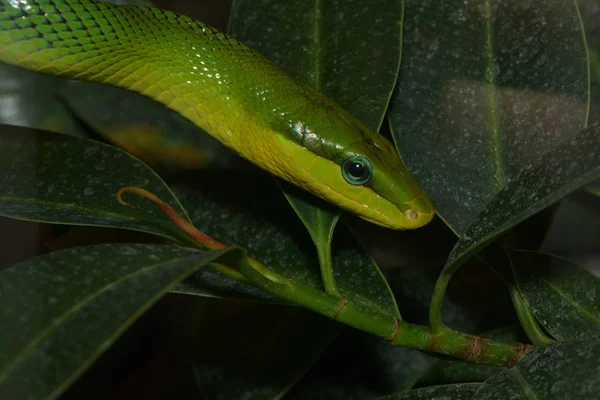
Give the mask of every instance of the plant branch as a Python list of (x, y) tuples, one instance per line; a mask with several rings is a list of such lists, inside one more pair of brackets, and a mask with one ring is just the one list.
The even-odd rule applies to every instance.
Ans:
[[(513, 366), (533, 347), (525, 344), (496, 342), (476, 336), (460, 333), (443, 326), (435, 330), (425, 326), (415, 325), (402, 321), (395, 317), (379, 313), (340, 297), (318, 290), (300, 282), (280, 276), (255, 259), (248, 257), (236, 266), (244, 277), (251, 283), (273, 295), (304, 307), (325, 316), (366, 332), (383, 338), (393, 345), (408, 347), (450, 356), (470, 362), (508, 366)], [(139, 188), (124, 188), (119, 191), (120, 194), (127, 192), (139, 195), (152, 201), (159, 206), (161, 210), (196, 241), (200, 248), (214, 250), (228, 247), (198, 230), (182, 218), (168, 205), (149, 192)]]

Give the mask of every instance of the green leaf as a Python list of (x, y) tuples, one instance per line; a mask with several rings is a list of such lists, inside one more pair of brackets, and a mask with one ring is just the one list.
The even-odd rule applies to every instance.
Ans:
[(372, 129), (379, 129), (397, 77), (400, 60), (402, 40), (403, 0), (378, 0), (366, 2), (359, 0), (302, 1), (284, 2), (277, 0), (266, 0), (259, 2), (244, 0), (234, 0), (232, 7), (229, 30), (230, 34), (266, 56), (295, 78), (321, 90)]
[(596, 398), (600, 389), (600, 379), (598, 379), (598, 368), (600, 368), (600, 342), (574, 341), (553, 343), (534, 350), (529, 353), (514, 367), (492, 377), (482, 384), (472, 398), (474, 400), (492, 399), (496, 400), (531, 399), (589, 399)]
[(229, 166), (239, 159), (233, 152), (193, 123), (160, 103), (139, 94), (115, 87), (86, 82), (70, 81), (61, 87), (60, 94), (71, 110), (82, 120), (114, 145), (124, 149), (154, 168), (169, 171), (188, 169)]
[(175, 284), (206, 264), (228, 257), (229, 263), (244, 254), (237, 249), (207, 253), (170, 245), (121, 244), (80, 247), (46, 254), (19, 264), (0, 272), (0, 324), (3, 328), (0, 332), (0, 399), (56, 398), (76, 379), (140, 316)]
[(87, 137), (85, 129), (80, 125), (62, 102), (58, 101), (58, 89), (65, 83), (61, 79), (51, 76), (39, 74), (8, 65), (2, 64), (0, 68), (0, 124), (5, 124), (38, 129), (81, 137)]
[[(402, 32), (403, 4), (402, 0), (366, 2), (360, 0), (342, 1), (337, 0), (324, 2), (304, 1), (283, 4), (275, 0), (259, 2), (236, 0), (233, 4), (230, 20), (230, 34), (259, 51), (296, 78), (324, 92), (373, 130), (380, 128), (397, 76), (400, 61)], [(330, 248), (332, 235), (340, 214), (341, 210), (320, 199), (294, 188), (280, 179), (276, 179), (288, 200), (307, 228), (317, 248), (324, 283), (328, 292), (338, 294), (331, 262)]]
[(412, 390), (382, 397), (377, 400), (421, 400), (441, 399), (464, 400), (471, 399), (473, 395), (481, 385), (477, 383), (467, 383), (463, 384), (459, 384), (436, 386)]
[(151, 202), (132, 195), (125, 195), (123, 199), (134, 206), (125, 206), (119, 203), (116, 194), (124, 186), (134, 186), (144, 188), (168, 203), (185, 218), (185, 212), (164, 182), (153, 171), (126, 152), (100, 142), (63, 135), (8, 126), (0, 126), (0, 215), (20, 219), (62, 224), (103, 226), (136, 230), (183, 242), (191, 240)]
[(291, 309), (285, 306), (247, 303), (231, 303), (226, 305), (222, 302), (213, 306), (202, 319), (194, 350), (195, 355), (194, 372), (201, 399), (281, 399), (309, 369), (314, 362), (329, 346), (344, 326), (302, 308)]
[[(235, 171), (197, 171), (179, 176), (169, 181), (170, 186), (187, 210), (195, 226), (201, 231), (228, 245), (238, 245), (248, 250), (249, 256), (257, 259), (281, 276), (298, 281), (317, 289), (323, 290), (317, 255), (309, 234), (288, 205), (284, 196), (268, 174), (251, 170)], [(387, 315), (399, 315), (394, 298), (386, 282), (372, 261), (348, 230), (339, 229), (333, 239), (332, 254), (334, 270), (341, 294), (356, 302)]]
[(339, 294), (334, 275), (331, 254), (331, 243), (335, 227), (341, 214), (340, 209), (280, 179), (275, 179), (286, 198), (301, 220), (307, 229), (316, 247), (323, 283), (327, 292), (333, 294)]
[(528, 305), (542, 325), (556, 338), (561, 340), (574, 339), (598, 339), (600, 335), (600, 280), (582, 267), (566, 259), (549, 254), (537, 252), (511, 249), (507, 249), (520, 291)]
[(532, 159), (585, 128), (588, 108), (588, 78), (587, 59), (581, 24), (575, 4), (572, 0), (548, 1), (526, 0), (516, 3), (497, 0), (457, 0), (425, 2), (418, 0), (407, 0), (403, 56), (399, 79), (390, 107), (390, 125), (400, 153), (417, 180), (432, 199), (441, 218), (461, 237), (484, 206), (504, 187), (515, 179)]
[(558, 201), (570, 193), (596, 179), (600, 176), (600, 123), (587, 128), (543, 155), (523, 169), (522, 173), (503, 189), (492, 200), (476, 218), (465, 234), (454, 247), (444, 268), (446, 272), (455, 270), (472, 255), (495, 239), (507, 230)]

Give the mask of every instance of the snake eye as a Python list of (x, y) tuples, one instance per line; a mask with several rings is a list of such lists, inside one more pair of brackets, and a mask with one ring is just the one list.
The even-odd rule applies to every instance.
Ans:
[(360, 156), (354, 156), (344, 161), (342, 165), (342, 172), (343, 176), (348, 183), (355, 185), (363, 185), (367, 183), (371, 178), (373, 174), (372, 164), (364, 157)]

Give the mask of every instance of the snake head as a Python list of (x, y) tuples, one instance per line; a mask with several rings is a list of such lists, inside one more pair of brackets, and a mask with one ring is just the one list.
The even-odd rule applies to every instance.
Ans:
[(293, 122), (289, 126), (295, 126), (296, 143), (301, 145), (303, 151), (293, 151), (295, 166), (301, 166), (306, 173), (302, 182), (296, 180), (296, 184), (334, 204), (374, 224), (397, 230), (414, 229), (425, 225), (431, 221), (435, 214), (433, 204), (417, 183), (406, 167), (392, 143), (382, 135), (369, 129), (334, 102), (321, 98), (320, 106), (312, 110), (311, 118), (307, 119), (305, 111), (303, 123)]

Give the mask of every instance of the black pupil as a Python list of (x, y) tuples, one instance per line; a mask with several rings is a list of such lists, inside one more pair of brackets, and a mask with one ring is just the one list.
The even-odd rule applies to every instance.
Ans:
[(365, 168), (363, 164), (358, 162), (354, 162), (350, 164), (348, 168), (348, 172), (354, 177), (358, 178), (362, 177), (365, 171)]

